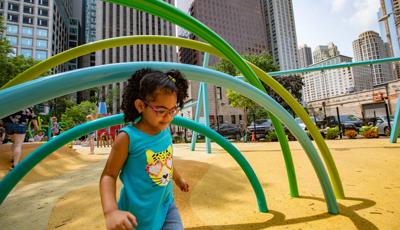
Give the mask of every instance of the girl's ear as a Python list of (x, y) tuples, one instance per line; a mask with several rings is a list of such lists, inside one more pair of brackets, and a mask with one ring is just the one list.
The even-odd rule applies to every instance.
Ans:
[(143, 111), (145, 106), (144, 102), (140, 99), (136, 99), (134, 103), (134, 105), (136, 109), (139, 113), (143, 113), (141, 112)]

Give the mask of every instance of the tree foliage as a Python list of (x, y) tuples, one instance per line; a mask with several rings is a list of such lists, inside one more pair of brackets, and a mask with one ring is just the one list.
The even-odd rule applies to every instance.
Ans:
[[(268, 118), (267, 111), (251, 100), (232, 90), (227, 90), (227, 96), (230, 102), (231, 106), (236, 108), (243, 109), (245, 113), (247, 112), (254, 115), (256, 119), (263, 118)], [(273, 77), (285, 88), (299, 101), (301, 100), (302, 96), (302, 87), (303, 85), (301, 77), (297, 76), (282, 76), (278, 77)], [(279, 66), (275, 63), (270, 55), (266, 53), (255, 55), (244, 55), (244, 58), (266, 72), (271, 72), (279, 70)], [(241, 73), (229, 62), (225, 60), (222, 60), (213, 67), (217, 70), (235, 76)], [(291, 109), (282, 98), (278, 95), (266, 85), (263, 83), (264, 86), (270, 96), (280, 104), (287, 110), (293, 113)]]
[(70, 101), (66, 103), (67, 107), (65, 112), (61, 117), (61, 122), (60, 122), (63, 129), (68, 129), (80, 124), (86, 121), (86, 116), (90, 114), (95, 114), (96, 112), (96, 104), (89, 101), (84, 101), (77, 105), (71, 101)]

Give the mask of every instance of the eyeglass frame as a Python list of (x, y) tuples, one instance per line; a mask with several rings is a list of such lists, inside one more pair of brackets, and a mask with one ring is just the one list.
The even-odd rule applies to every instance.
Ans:
[[(157, 108), (149, 103), (148, 101), (141, 99), (145, 105), (150, 107), (155, 114), (159, 117), (165, 117), (169, 114), (172, 117), (176, 116), (180, 111), (180, 109), (177, 105), (176, 107), (171, 109), (163, 108)], [(163, 112), (161, 112), (160, 109), (163, 110), (165, 111)], [(163, 114), (160, 114), (161, 113)]]

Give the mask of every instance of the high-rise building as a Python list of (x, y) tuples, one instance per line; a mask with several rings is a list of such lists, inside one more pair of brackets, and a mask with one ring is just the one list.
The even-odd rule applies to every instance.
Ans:
[[(265, 31), (265, 22), (263, 14), (261, 2), (258, 0), (250, 0), (246, 1), (238, 0), (195, 0), (189, 5), (187, 1), (182, 5), (178, 5), (183, 10), (187, 10), (188, 14), (194, 17), (209, 27), (224, 39), (236, 50), (242, 54), (259, 54), (267, 51), (267, 43)], [(228, 122), (237, 124), (243, 119), (243, 111), (231, 107), (226, 96), (226, 89), (214, 86), (208, 86), (210, 123), (214, 124), (218, 121), (220, 123)], [(202, 65), (203, 53), (190, 49), (180, 48), (179, 53), (180, 62), (197, 65)], [(197, 101), (198, 86), (198, 82), (191, 82), (190, 87), (190, 91), (193, 99)], [(179, 29), (179, 36), (185, 37), (196, 40), (200, 40), (197, 36)], [(215, 57), (211, 56), (209, 63), (210, 67), (218, 61)], [(195, 108), (190, 113), (194, 114)]]
[[(5, 35), (11, 46), (14, 55), (22, 55), (26, 57), (30, 57), (40, 61), (68, 49), (69, 47), (69, 37), (70, 19), (72, 16), (72, 0), (59, 1), (51, 0), (28, 0), (20, 1), (2, 0), (0, 3), (0, 15), (4, 17), (4, 24), (6, 28)], [(68, 70), (68, 64), (66, 63), (54, 68), (54, 72), (60, 72)]]
[(337, 46), (333, 43), (332, 42), (327, 45), (320, 45), (315, 48), (313, 52), (313, 63), (318, 63), (325, 60), (338, 56), (340, 53), (338, 50)]
[(285, 70), (294, 69), (298, 68), (297, 40), (293, 8), (292, 0), (263, 0), (263, 6), (265, 19), (266, 29), (267, 38), (268, 50), (273, 57), (275, 62), (279, 65), (281, 70)]
[[(388, 57), (387, 45), (383, 41), (379, 35), (379, 34), (373, 31), (367, 31), (359, 35), (359, 38), (353, 41), (353, 50), (356, 61), (364, 61), (384, 58)], [(385, 83), (389, 81), (394, 80), (394, 77), (391, 70), (390, 64), (386, 63), (378, 64), (372, 65), (373, 83), (375, 85), (379, 85)]]
[[(400, 29), (400, 6), (398, 0), (381, 0), (381, 6), (378, 13), (379, 24), (380, 28), (380, 32), (382, 36), (382, 40), (389, 45), (389, 49), (388, 56), (400, 57), (400, 39), (399, 35)], [(391, 64), (393, 71), (396, 76), (396, 78), (400, 79), (400, 62), (395, 62)]]
[[(115, 4), (103, 1), (96, 1), (96, 40), (100, 40), (110, 38), (133, 35), (155, 35), (176, 36), (175, 26), (171, 23), (150, 14), (130, 8)], [(117, 47), (96, 52), (96, 65), (136, 61), (159, 61), (176, 62), (177, 59), (176, 48), (172, 46), (160, 45), (135, 45), (131, 46)], [(99, 95), (101, 100), (106, 100), (108, 107), (110, 108), (109, 113), (120, 113), (120, 105), (122, 100), (123, 89), (127, 82), (118, 82), (106, 86), (102, 86)], [(174, 5), (174, 0), (164, 0), (168, 3)]]
[(311, 48), (304, 44), (299, 47), (298, 52), (299, 68), (304, 68), (312, 64), (312, 53)]
[[(368, 81), (362, 73), (370, 69), (363, 67), (351, 67), (353, 68), (330, 69), (322, 71), (317, 71), (305, 73), (303, 76), (303, 84), (304, 82), (303, 91), (304, 101), (308, 102), (337, 96), (351, 93), (358, 89), (371, 88), (371, 85), (367, 85), (372, 81)], [(353, 58), (341, 55), (326, 59), (318, 63), (315, 63), (308, 67), (315, 67), (333, 65), (342, 63), (351, 62)]]

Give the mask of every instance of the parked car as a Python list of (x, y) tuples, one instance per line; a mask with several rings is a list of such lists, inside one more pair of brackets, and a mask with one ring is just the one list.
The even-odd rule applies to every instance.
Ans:
[(256, 136), (257, 139), (261, 138), (265, 138), (266, 134), (271, 131), (273, 130), (272, 125), (272, 123), (270, 119), (261, 119), (254, 121), (247, 127), (247, 129), (248, 133), (250, 134), (254, 132)]
[(214, 129), (220, 134), (226, 138), (236, 139), (241, 137), (240, 127), (238, 125), (234, 124), (227, 123), (223, 123), (218, 126), (213, 126), (212, 128)]
[[(378, 128), (378, 133), (379, 135), (383, 135), (390, 136), (390, 130), (388, 124), (387, 118), (386, 116), (382, 116), (380, 117), (376, 117), (376, 125)], [(394, 126), (393, 117), (390, 117), (390, 124)]]
[[(304, 130), (307, 130), (307, 128), (303, 121), (298, 117), (296, 117), (295, 120), (298, 125)], [(317, 120), (318, 123), (318, 121), (315, 117), (311, 116), (310, 115), (310, 118), (313, 122), (315, 125)]]
[[(350, 129), (358, 131), (362, 126), (364, 122), (359, 118), (353, 115), (341, 115), (339, 116), (342, 130), (343, 131), (347, 129)], [(334, 127), (339, 125), (339, 120), (338, 122), (337, 116), (329, 116), (321, 122), (324, 127), (321, 128), (331, 127)]]

